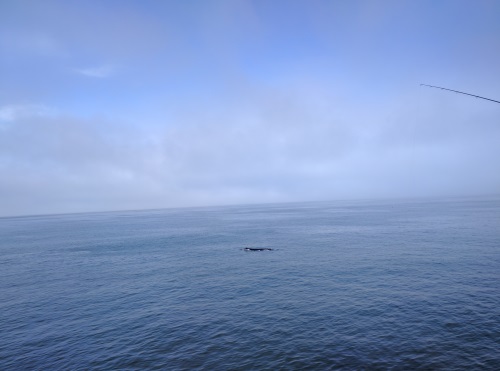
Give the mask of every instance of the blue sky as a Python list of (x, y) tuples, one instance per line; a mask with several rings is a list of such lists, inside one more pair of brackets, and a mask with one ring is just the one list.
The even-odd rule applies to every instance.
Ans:
[(252, 203), (369, 198), (433, 197), (498, 194), (500, 187), (500, 105), (444, 91), (420, 87), (420, 83), (444, 86), (500, 100), (500, 2), (494, 0), (374, 1), (238, 1), (123, 1), (1, 0), (0, 11), (0, 215), (11, 215)]

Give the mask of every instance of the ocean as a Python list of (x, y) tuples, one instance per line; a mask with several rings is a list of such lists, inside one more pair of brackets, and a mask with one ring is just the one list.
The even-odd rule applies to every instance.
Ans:
[[(134, 211), (0, 218), (0, 370), (113, 370), (118, 369), (221, 370), (500, 370), (500, 199), (468, 199), (326, 202)], [(273, 249), (269, 251), (245, 251), (244, 247)]]

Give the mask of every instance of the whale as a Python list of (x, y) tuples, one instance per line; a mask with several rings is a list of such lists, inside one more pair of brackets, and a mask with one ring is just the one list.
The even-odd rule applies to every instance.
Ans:
[(246, 247), (242, 250), (247, 251), (273, 251), (273, 249), (269, 248), (254, 248)]

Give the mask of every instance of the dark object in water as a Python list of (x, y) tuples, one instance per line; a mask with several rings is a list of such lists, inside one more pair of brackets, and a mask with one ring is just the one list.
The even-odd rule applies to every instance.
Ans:
[(242, 250), (247, 251), (273, 251), (273, 249), (269, 248), (252, 248), (246, 247)]
[(424, 84), (419, 84), (422, 86), (426, 86), (428, 87), (440, 89), (462, 94), (472, 96), (476, 98), (478, 98), (491, 101), (498, 103), (500, 103), (500, 101), (495, 100), (488, 98), (472, 94), (456, 90), (445, 88), (437, 86), (430, 85)]

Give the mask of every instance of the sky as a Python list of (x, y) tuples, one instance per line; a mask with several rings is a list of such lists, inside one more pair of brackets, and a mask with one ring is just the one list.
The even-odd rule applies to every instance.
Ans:
[(0, 0), (0, 216), (218, 205), (332, 200), (431, 197), (482, 196), (500, 194), (500, 104), (419, 85), (436, 85), (500, 100), (500, 1), (496, 0), (336, 0), (165, 0)]

